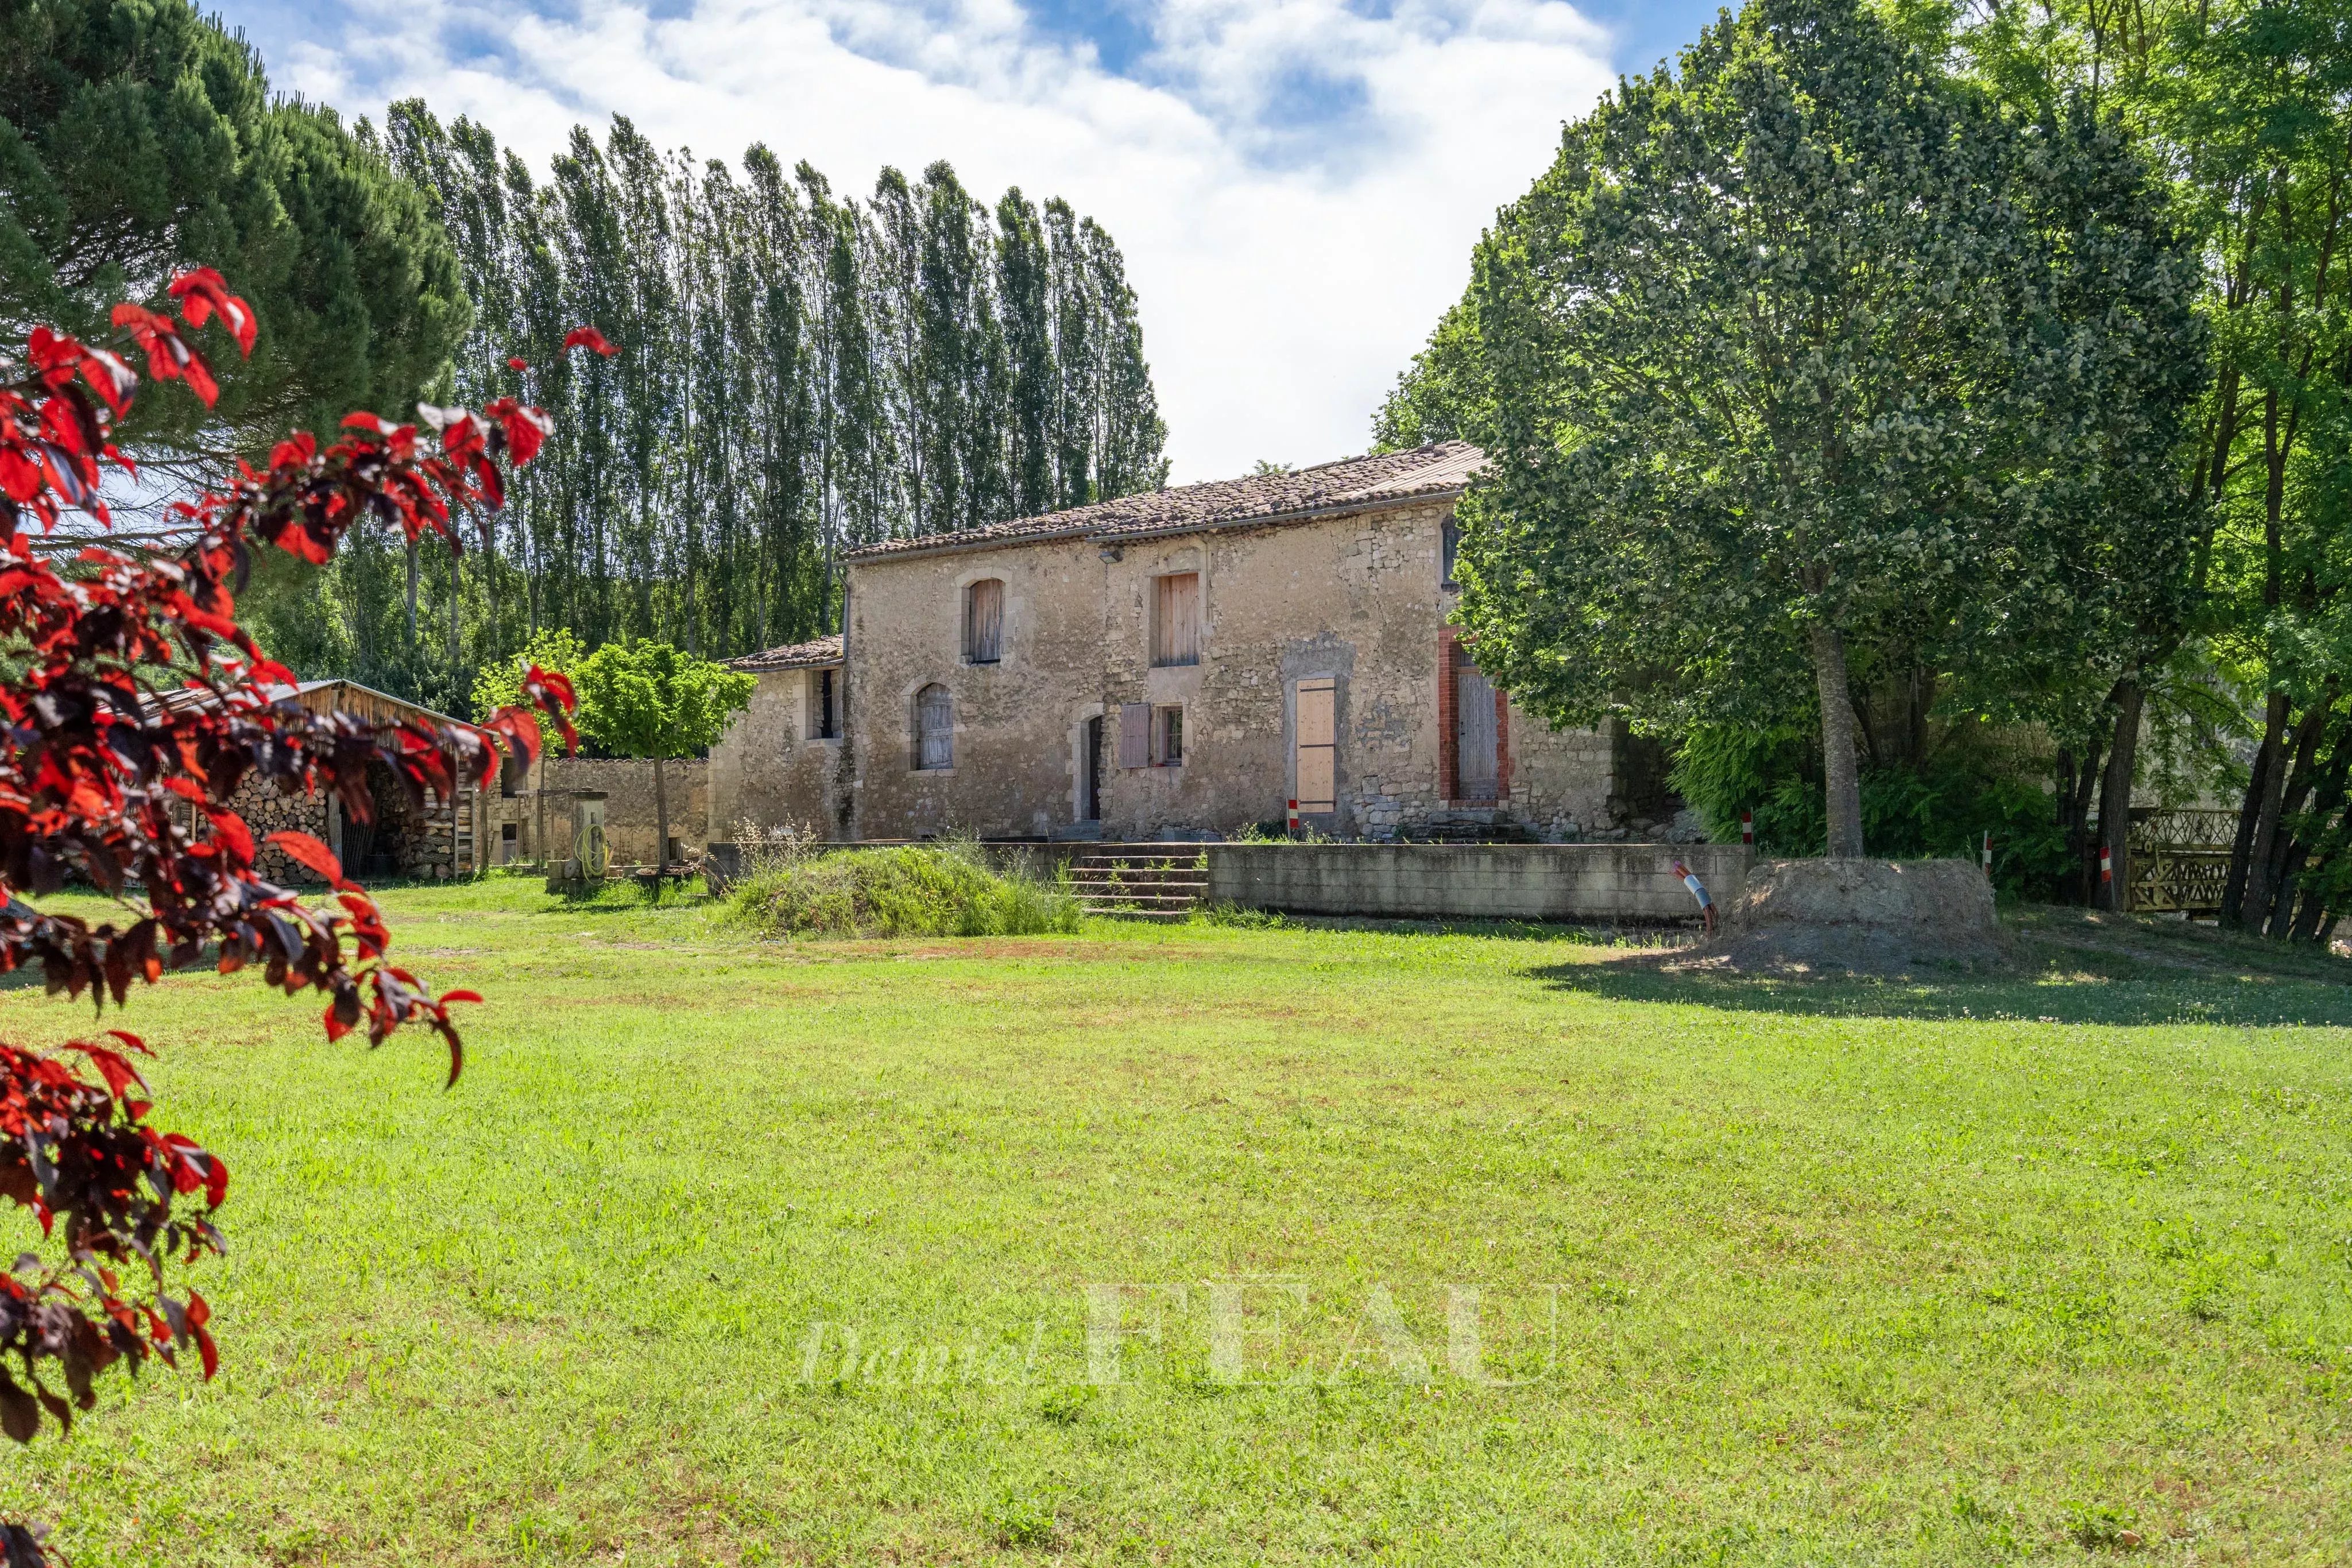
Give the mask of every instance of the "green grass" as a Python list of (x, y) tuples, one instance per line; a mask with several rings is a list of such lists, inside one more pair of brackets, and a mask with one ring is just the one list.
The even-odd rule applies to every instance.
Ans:
[[(161, 1047), (159, 1113), (231, 1161), (230, 1259), (200, 1270), (226, 1358), (220, 1378), (117, 1379), (83, 1425), (0, 1463), (0, 1507), (54, 1520), (75, 1563), (1982, 1563), (2036, 1559), (2187, 1563), (2352, 1562), (2352, 999), (2335, 960), (2290, 960), (2198, 934), (2033, 914), (2034, 977), (1915, 986), (1681, 979), (1619, 946), (1539, 931), (1112, 926), (1051, 937), (763, 945), (692, 904), (561, 904), (520, 881), (388, 894), (402, 954), (437, 987), (473, 986), (467, 1075), (446, 1094), (434, 1041), (325, 1045), (311, 1005), (269, 995), (253, 976), (180, 977), (136, 997), (126, 1020)], [(1130, 1331), (1160, 1301), (1162, 1341), (1119, 1340), (1115, 1385), (1088, 1375), (1088, 1286), (1183, 1286), (1117, 1297)], [(89, 1014), (24, 987), (0, 992), (11, 1039), (63, 1040)], [(1474, 1384), (1449, 1364), (1448, 1286), (1477, 1290), (1482, 1375)], [(1212, 1343), (1213, 1308), (1239, 1301), (1239, 1363)]]

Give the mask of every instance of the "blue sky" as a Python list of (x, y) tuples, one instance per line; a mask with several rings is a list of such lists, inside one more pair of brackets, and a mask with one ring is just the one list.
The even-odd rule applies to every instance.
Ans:
[(884, 162), (912, 168), (946, 156), (976, 191), (1063, 194), (1108, 225), (1129, 256), (1180, 480), (1224, 476), (1264, 456), (1304, 465), (1362, 449), (1372, 407), (1466, 277), (1468, 250), (1497, 205), (1518, 193), (1547, 162), (1561, 120), (1582, 113), (1622, 70), (1644, 70), (1696, 36), (1716, 7), (1675, 0), (524, 0), (493, 7), (467, 0), (213, 0), (220, 16), (258, 43), (276, 85), (369, 116), (393, 98), (420, 93), (446, 118), (469, 114), (540, 164), (574, 124), (625, 113), (658, 142), (733, 159), (753, 140), (823, 168), (842, 189), (865, 190)]

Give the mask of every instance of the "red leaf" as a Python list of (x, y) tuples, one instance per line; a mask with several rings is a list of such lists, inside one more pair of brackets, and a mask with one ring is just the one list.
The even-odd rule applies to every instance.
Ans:
[(183, 317), (191, 327), (201, 328), (213, 313), (217, 312), (237, 343), (241, 352), (249, 358), (257, 328), (252, 308), (242, 298), (228, 293), (225, 280), (215, 269), (207, 267), (179, 276), (169, 285), (169, 294), (180, 301)]
[(249, 866), (253, 860), (255, 846), (249, 830), (235, 812), (207, 806), (207, 815), (213, 827), (215, 841), (222, 844), (235, 859), (242, 864)]
[(527, 361), (519, 356), (509, 358), (507, 361), (508, 367), (514, 371), (520, 372), (528, 370), (529, 364)]
[(86, 1042), (70, 1042), (67, 1049), (78, 1051), (88, 1056), (109, 1085), (110, 1091), (118, 1099), (126, 1099), (126, 1091), (133, 1087), (143, 1089), (148, 1087), (135, 1067), (118, 1052)]
[(319, 874), (331, 885), (340, 889), (349, 885), (339, 860), (327, 845), (313, 836), (298, 831), (279, 831), (268, 833), (265, 842), (278, 848), (290, 858)]
[(587, 347), (604, 357), (611, 357), (618, 351), (593, 326), (583, 326), (572, 329), (563, 340), (562, 349), (567, 351), (579, 347)]
[(468, 989), (454, 989), (442, 995), (438, 1000), (438, 1005), (445, 1008), (451, 1003), (457, 1002), (481, 1003), (484, 999), (479, 994)]

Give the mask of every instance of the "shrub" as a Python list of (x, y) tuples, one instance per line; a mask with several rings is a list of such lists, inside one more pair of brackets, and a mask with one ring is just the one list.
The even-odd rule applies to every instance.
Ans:
[[(2057, 822), (2055, 802), (2021, 761), (1994, 747), (1945, 743), (1921, 766), (1864, 767), (1860, 782), (1864, 839), (1872, 854), (1894, 858), (1976, 858), (1985, 831), (1994, 836), (1994, 883), (2005, 894), (2046, 898), (2056, 896), (2071, 865), (2063, 831)], [(1817, 744), (1808, 732), (1791, 728), (1744, 730), (1699, 729), (1685, 738), (1668, 775), (1669, 785), (1699, 813), (1716, 841), (1738, 841), (1742, 810), (1752, 810), (1759, 852), (1790, 856), (1819, 855), (1826, 843), (1827, 820), (1818, 772)]]
[(959, 848), (902, 847), (850, 851), (801, 858), (755, 873), (732, 895), (732, 917), (765, 935), (796, 936), (973, 936), (1076, 931), (1078, 907), (1067, 892), (1020, 876), (998, 875)]

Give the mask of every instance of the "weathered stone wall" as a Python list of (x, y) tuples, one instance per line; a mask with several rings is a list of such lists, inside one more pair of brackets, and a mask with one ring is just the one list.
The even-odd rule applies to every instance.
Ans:
[[(1100, 835), (1127, 841), (1185, 838), (1280, 821), (1295, 791), (1296, 693), (1300, 680), (1328, 675), (1337, 683), (1337, 810), (1309, 824), (1339, 837), (1391, 838), (1461, 816), (1444, 796), (1439, 695), (1443, 636), (1442, 531), (1450, 503), (1129, 541), (1059, 540), (851, 563), (846, 707), (853, 755), (851, 837), (898, 839), (962, 830), (991, 837), (1048, 836), (1079, 831), (1086, 722), (1102, 719)], [(1608, 822), (1612, 743), (1594, 734), (1552, 736), (1539, 722), (1517, 716), (1508, 727), (1508, 795), (1499, 810), (1550, 836), (1574, 836)], [(1151, 666), (1154, 580), (1176, 571), (1201, 574), (1202, 658), (1193, 666)], [(1184, 756), (1181, 767), (1119, 768), (1119, 708), (1129, 703), (1183, 708)], [(962, 660), (961, 596), (969, 583), (992, 576), (1005, 582), (1003, 661), (976, 666)], [(953, 698), (953, 767), (928, 771), (914, 768), (916, 696), (935, 681)]]
[[(508, 823), (516, 827), (514, 861), (519, 863), (537, 861), (540, 803), (530, 791), (545, 790), (546, 833), (554, 851), (564, 851), (569, 842), (572, 810), (568, 791), (596, 790), (605, 793), (605, 838), (613, 863), (651, 864), (656, 857), (656, 820), (653, 761), (631, 758), (591, 758), (542, 756), (520, 792), (490, 801), (487, 863), (501, 863), (500, 844)], [(710, 838), (710, 764), (702, 758), (678, 758), (663, 763), (672, 837), (685, 852), (696, 851)]]
[[(1085, 717), (1100, 713), (1105, 565), (1091, 544), (1066, 541), (854, 564), (851, 569), (845, 650), (855, 838), (899, 838), (968, 830), (990, 837), (1044, 837), (1076, 821), (1077, 737)], [(1000, 663), (974, 665), (962, 659), (961, 592), (972, 581), (993, 577), (1004, 581)], [(915, 769), (915, 704), (921, 688), (935, 682), (947, 687), (952, 701), (952, 767), (931, 770)]]
[(813, 684), (818, 671), (793, 669), (761, 673), (750, 706), (736, 717), (709, 757), (709, 827), (712, 839), (730, 839), (745, 821), (763, 829), (792, 827), (813, 831), (822, 839), (845, 839), (850, 830), (846, 740), (840, 738), (815, 737), (817, 709)]
[(1508, 798), (1500, 804), (1512, 819), (1526, 824), (1543, 839), (1569, 842), (1621, 831), (1613, 801), (1614, 766), (1618, 756), (1615, 720), (1605, 730), (1556, 730), (1513, 702), (1509, 706), (1508, 735), (1511, 754)]
[(1210, 900), (1249, 907), (1337, 915), (1607, 921), (1696, 918), (1699, 906), (1672, 868), (1677, 855), (1698, 875), (1720, 905), (1743, 887), (1751, 852), (1743, 845), (1569, 844), (1559, 845), (1346, 844), (1213, 844), (1208, 851)]

